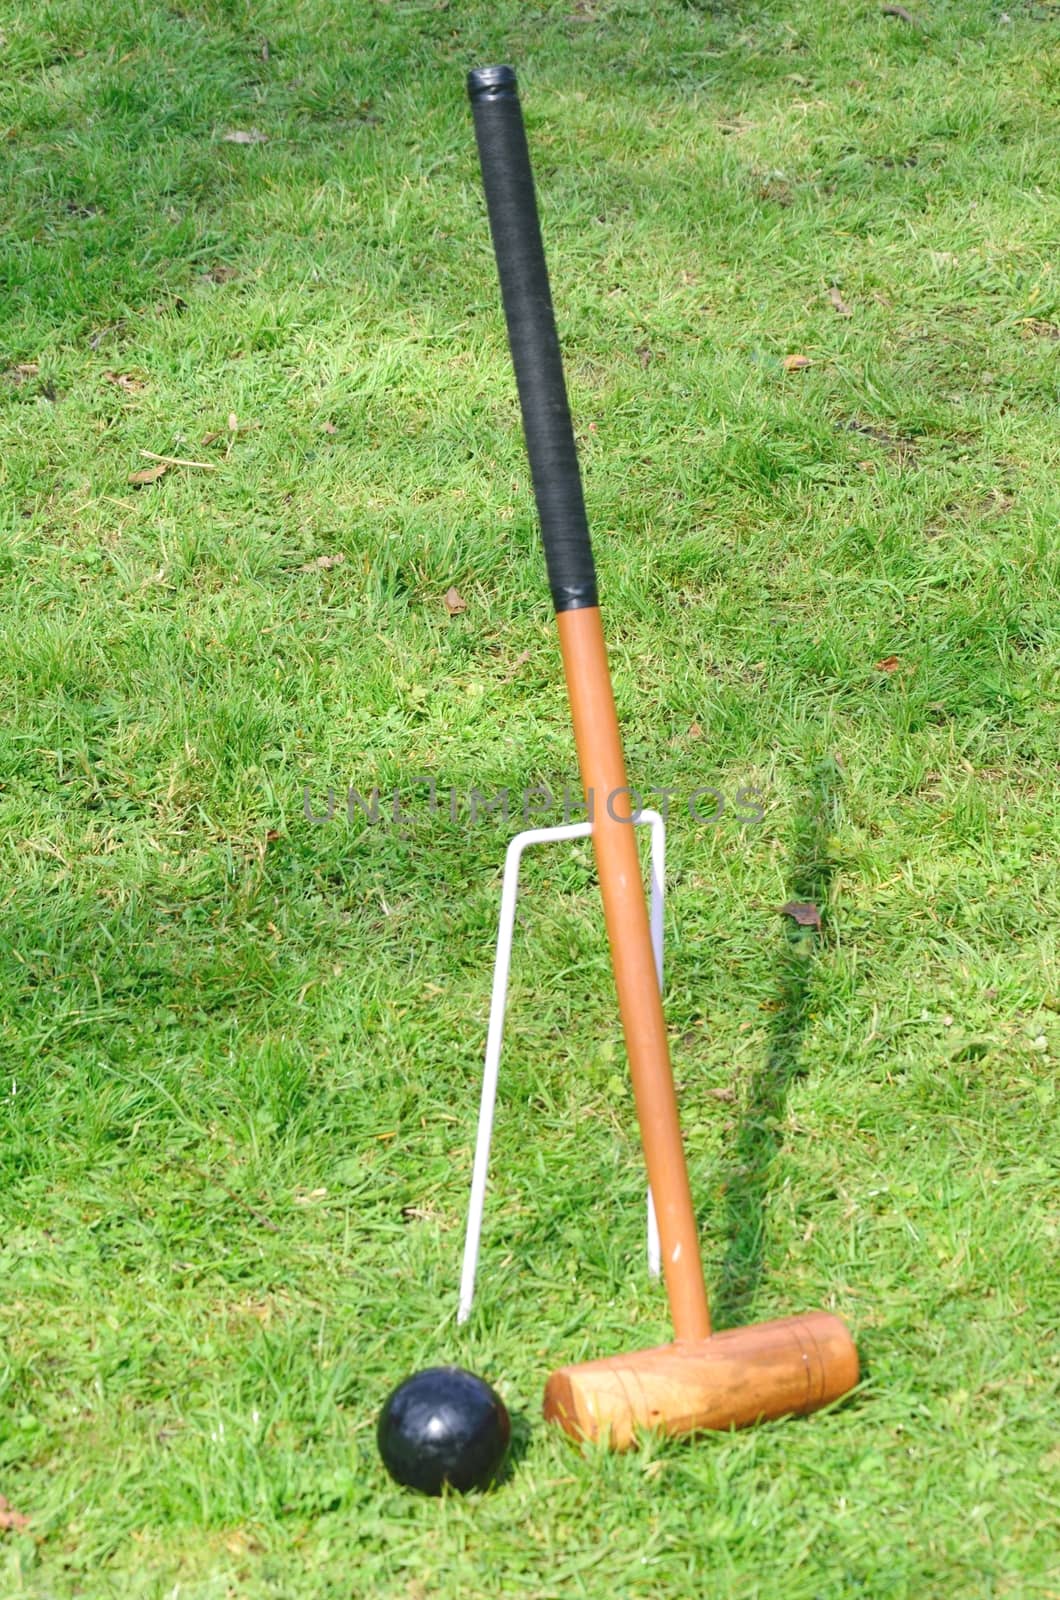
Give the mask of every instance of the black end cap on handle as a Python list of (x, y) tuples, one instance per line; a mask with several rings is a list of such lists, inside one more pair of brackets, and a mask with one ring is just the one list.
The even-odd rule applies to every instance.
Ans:
[(516, 96), (517, 90), (517, 82), (515, 70), (509, 65), (494, 65), (471, 70), (468, 74), (467, 83), (468, 95), (473, 102), (479, 99), (493, 99)]

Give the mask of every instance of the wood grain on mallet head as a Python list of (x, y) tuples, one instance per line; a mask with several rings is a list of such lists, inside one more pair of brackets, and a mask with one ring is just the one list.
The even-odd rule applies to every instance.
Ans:
[(544, 1414), (575, 1438), (606, 1441), (614, 1450), (632, 1447), (640, 1430), (675, 1435), (745, 1426), (758, 1421), (811, 1412), (840, 1398), (858, 1382), (857, 1350), (843, 1321), (828, 1312), (812, 1312), (713, 1335), (704, 1341), (673, 1344), (566, 1367), (552, 1374), (545, 1389)]

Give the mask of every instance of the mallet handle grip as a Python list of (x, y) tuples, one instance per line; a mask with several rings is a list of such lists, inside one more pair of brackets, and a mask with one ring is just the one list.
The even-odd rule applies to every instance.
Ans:
[(613, 967), (648, 1175), (656, 1208), (666, 1283), (677, 1340), (703, 1340), (711, 1331), (693, 1204), (689, 1187), (635, 834), (631, 821), (623, 755), (596, 592), (589, 535), (535, 199), (533, 180), (514, 71), (505, 66), (471, 72), (469, 86), (489, 215), (562, 651), (582, 778), (593, 821), (593, 838)]
[(514, 70), (501, 65), (470, 72), (468, 83), (488, 211), (551, 590), (557, 612), (597, 604), (595, 575), (581, 482), (537, 209), (531, 165)]

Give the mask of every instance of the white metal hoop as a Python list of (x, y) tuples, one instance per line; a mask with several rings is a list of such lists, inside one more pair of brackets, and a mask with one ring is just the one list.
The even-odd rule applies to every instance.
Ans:
[[(457, 1314), (458, 1323), (464, 1323), (470, 1314), (474, 1295), (500, 1062), (521, 857), (527, 847), (543, 843), (569, 841), (592, 836), (591, 822), (522, 831), (510, 841), (505, 859), (489, 1022)], [(658, 982), (662, 988), (665, 884), (665, 822), (657, 811), (645, 809), (634, 818), (636, 824), (651, 827), (650, 925)], [(660, 1242), (650, 1187), (647, 1196), (647, 1241), (648, 1271), (653, 1278), (661, 1272)]]

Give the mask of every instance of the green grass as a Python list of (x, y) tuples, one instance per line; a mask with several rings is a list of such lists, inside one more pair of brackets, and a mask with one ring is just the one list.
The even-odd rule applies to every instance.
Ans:
[[(240, 1597), (892, 1597), (1060, 1595), (1057, 879), (1060, 627), (1056, 408), (1060, 321), (1056, 5), (926, 0), (915, 28), (871, 4), (423, 3), (9, 2), (0, 14), (0, 328), (0, 851), (0, 1493), (31, 1522), (0, 1537), (0, 1595)], [(453, 1318), (503, 848), (517, 821), (469, 820), (467, 795), (577, 780), (463, 84), (466, 67), (501, 58), (520, 68), (633, 781), (730, 798), (716, 827), (671, 816), (667, 1004), (708, 1272), (722, 1325), (823, 1305), (849, 1319), (866, 1367), (859, 1393), (827, 1415), (620, 1457), (576, 1453), (538, 1421), (539, 1391), (552, 1365), (666, 1339), (666, 1303), (642, 1268), (643, 1182), (590, 860), (577, 848), (528, 860), (479, 1301), (466, 1331)], [(495, 1379), (517, 1418), (514, 1471), (491, 1496), (426, 1503), (393, 1489), (374, 1457), (373, 1417), (394, 1380), (437, 1359), (461, 1360)], [(406, 820), (344, 820), (346, 786), (405, 790)], [(823, 905), (822, 935), (788, 935), (775, 908), (795, 896)], [(145, 451), (204, 462), (135, 488)], [(457, 817), (430, 813), (418, 772), (458, 794)], [(763, 793), (765, 820), (741, 827), (731, 804), (741, 786)]]

